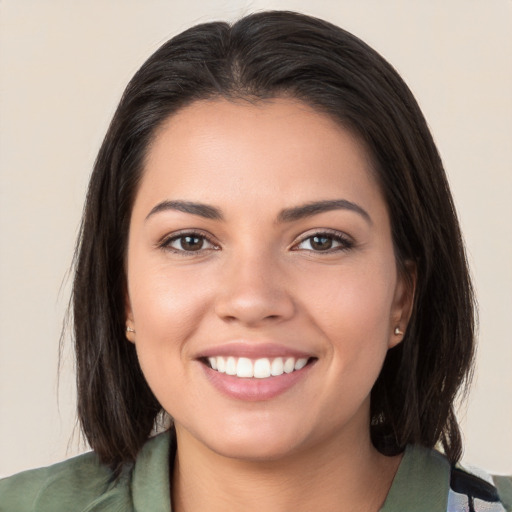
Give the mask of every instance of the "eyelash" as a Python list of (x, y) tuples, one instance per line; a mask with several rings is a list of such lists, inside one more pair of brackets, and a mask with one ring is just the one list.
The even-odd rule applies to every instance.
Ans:
[(326, 238), (338, 243), (340, 246), (329, 248), (325, 250), (303, 249), (310, 252), (320, 254), (329, 254), (346, 251), (351, 249), (355, 246), (353, 240), (343, 233), (333, 230), (325, 230), (311, 233), (306, 236), (302, 237), (300, 241), (296, 243), (292, 246), (292, 250), (301, 250), (296, 247), (309, 240), (316, 238)]
[[(221, 248), (212, 241), (211, 237), (200, 231), (189, 230), (173, 234), (164, 238), (157, 244), (158, 248), (183, 256), (189, 256), (195, 254), (199, 255), (205, 251), (218, 250)], [(348, 236), (333, 230), (324, 230), (312, 233), (303, 237), (297, 242), (292, 245), (291, 250), (296, 251), (301, 250), (299, 246), (310, 239), (310, 245), (313, 238), (326, 238), (339, 244), (338, 246), (329, 248), (325, 250), (303, 249), (309, 252), (320, 254), (330, 254), (349, 250), (354, 247), (354, 242)], [(201, 247), (197, 250), (193, 250), (179, 249), (172, 247), (172, 243), (188, 237), (194, 237), (211, 245), (211, 247), (205, 248)]]
[[(199, 254), (204, 253), (205, 250), (218, 250), (219, 246), (213, 242), (211, 238), (204, 233), (199, 231), (187, 230), (179, 233), (175, 233), (162, 239), (157, 245), (160, 248), (182, 256), (188, 256), (194, 254)], [(171, 246), (173, 242), (185, 239), (187, 237), (195, 237), (210, 244), (213, 247), (205, 248), (200, 248), (196, 251), (188, 251), (184, 249), (178, 249)]]

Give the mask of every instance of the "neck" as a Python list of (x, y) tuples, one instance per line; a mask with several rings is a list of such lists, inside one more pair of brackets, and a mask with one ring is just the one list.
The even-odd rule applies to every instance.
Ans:
[(369, 434), (362, 440), (359, 432), (358, 441), (337, 439), (337, 443), (324, 443), (277, 460), (251, 461), (225, 457), (208, 449), (183, 429), (178, 429), (178, 447), (172, 479), (173, 512), (194, 512), (204, 510), (211, 512), (232, 512), (242, 510), (249, 512), (286, 512), (290, 510), (304, 512), (313, 510), (372, 512), (378, 511), (384, 502), (399, 464), (402, 457), (385, 457), (371, 445)]

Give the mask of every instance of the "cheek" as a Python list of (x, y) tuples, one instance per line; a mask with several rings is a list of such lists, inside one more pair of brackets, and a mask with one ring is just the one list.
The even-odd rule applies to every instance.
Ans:
[(202, 280), (199, 274), (187, 280), (187, 272), (179, 269), (170, 269), (161, 264), (153, 265), (138, 261), (134, 257), (132, 269), (128, 276), (130, 302), (136, 330), (136, 349), (141, 367), (150, 386), (160, 399), (159, 390), (164, 382), (167, 389), (170, 379), (179, 378), (186, 370), (185, 360), (190, 357), (190, 346), (187, 342), (193, 337), (200, 325), (200, 320), (206, 313), (210, 300), (211, 290), (201, 284)]
[(359, 345), (367, 343), (373, 344), (383, 340), (388, 341), (390, 316), (392, 311), (394, 291), (396, 280), (396, 272), (393, 265), (389, 265), (379, 261), (374, 264), (361, 267), (355, 265), (337, 269), (334, 273), (332, 268), (320, 269), (315, 274), (314, 279), (307, 273), (302, 273), (301, 282), (302, 291), (300, 295), (308, 302), (308, 308), (320, 327), (328, 333), (332, 339), (344, 338), (348, 342), (353, 341)]
[(331, 379), (332, 389), (343, 389), (357, 402), (365, 397), (370, 391), (379, 374), (388, 349), (390, 338), (390, 322), (396, 279), (396, 272), (393, 259), (389, 264), (380, 260), (371, 265), (361, 267), (353, 266), (338, 270), (334, 277), (328, 268), (316, 274), (316, 286), (307, 285), (305, 277), (303, 283), (305, 289), (309, 289), (308, 300), (310, 316), (314, 321), (321, 336), (326, 340), (327, 357), (330, 361), (329, 379)]
[[(131, 304), (136, 330), (136, 350), (140, 366), (148, 384), (159, 401), (167, 412), (174, 416), (181, 406), (180, 395), (175, 389), (183, 389), (189, 368), (185, 363), (189, 356), (190, 348), (188, 342), (197, 331), (199, 318), (204, 314), (206, 307), (205, 289), (194, 284), (160, 268), (147, 269), (143, 271), (138, 271), (129, 276), (129, 289)], [(194, 389), (186, 393), (189, 398), (193, 397)]]
[(384, 273), (379, 265), (370, 268), (345, 270), (335, 279), (326, 275), (322, 285), (312, 289), (309, 296), (311, 317), (315, 319), (316, 325), (322, 336), (327, 340), (329, 367), (325, 377), (328, 384), (324, 388), (328, 394), (320, 402), (324, 403), (331, 412), (333, 417), (346, 416), (350, 411), (354, 412), (367, 398), (381, 370), (388, 348), (390, 337), (390, 317), (392, 306), (395, 275), (393, 266)]
[(193, 319), (204, 310), (209, 299), (211, 292), (198, 272), (187, 277), (187, 269), (177, 268), (163, 264), (155, 264), (140, 262), (135, 259), (132, 269), (128, 276), (130, 302), (135, 323), (137, 327), (137, 333), (151, 332), (158, 338), (162, 336), (166, 338), (176, 337), (180, 333), (186, 336), (186, 331), (194, 327)]

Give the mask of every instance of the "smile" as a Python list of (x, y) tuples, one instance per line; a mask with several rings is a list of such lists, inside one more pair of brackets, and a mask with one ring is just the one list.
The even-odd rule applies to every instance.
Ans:
[(248, 378), (265, 379), (280, 376), (284, 374), (289, 374), (302, 369), (307, 365), (311, 358), (279, 357), (251, 359), (246, 357), (222, 356), (215, 356), (205, 359), (210, 368), (220, 373), (241, 378)]

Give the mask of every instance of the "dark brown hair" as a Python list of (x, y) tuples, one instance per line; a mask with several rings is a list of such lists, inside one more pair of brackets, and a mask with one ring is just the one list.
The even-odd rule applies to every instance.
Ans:
[(76, 345), (79, 419), (85, 436), (103, 462), (115, 468), (133, 459), (153, 428), (161, 408), (141, 372), (133, 344), (125, 340), (125, 278), (124, 263), (130, 215), (147, 148), (162, 122), (182, 107), (200, 99), (221, 98), (258, 101), (283, 95), (301, 100), (336, 120), (364, 140), (389, 209), (397, 263), (404, 273), (408, 262), (414, 263), (417, 275), (414, 309), (403, 342), (389, 351), (384, 366), (371, 394), (371, 432), (374, 445), (384, 453), (400, 453), (409, 442), (432, 447), (440, 442), (451, 462), (461, 457), (461, 438), (454, 411), (455, 396), (470, 374), (474, 348), (474, 301), (461, 234), (443, 166), (423, 116), (411, 92), (393, 68), (381, 56), (355, 36), (327, 22), (296, 13), (276, 11), (250, 15), (231, 25), (221, 22), (198, 25), (169, 40), (146, 61), (127, 86), (99, 152), (90, 182), (77, 250), (73, 297), (74, 333)]

